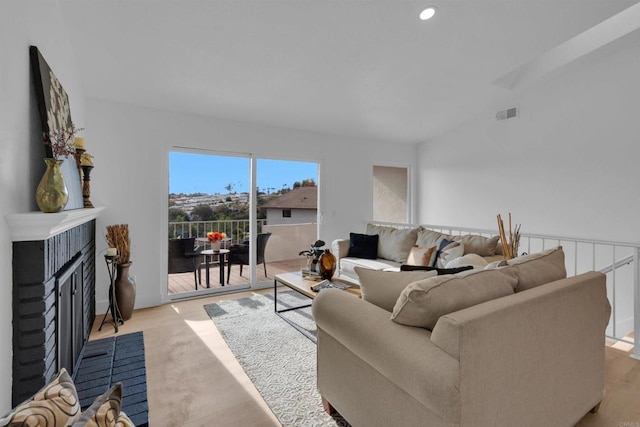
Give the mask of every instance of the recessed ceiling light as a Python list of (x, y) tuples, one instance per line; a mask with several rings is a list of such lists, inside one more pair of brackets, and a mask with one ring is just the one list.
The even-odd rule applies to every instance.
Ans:
[(423, 10), (420, 14), (420, 19), (424, 21), (431, 19), (436, 13), (436, 8), (432, 6)]

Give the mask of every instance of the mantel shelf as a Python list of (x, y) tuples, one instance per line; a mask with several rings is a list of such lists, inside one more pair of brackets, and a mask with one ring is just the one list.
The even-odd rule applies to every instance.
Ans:
[(13, 242), (26, 241), (42, 241), (82, 224), (97, 218), (105, 209), (104, 207), (95, 207), (97, 208), (80, 209), (65, 211), (57, 213), (51, 213), (31, 212), (5, 215), (6, 220), (10, 230), (11, 236)]

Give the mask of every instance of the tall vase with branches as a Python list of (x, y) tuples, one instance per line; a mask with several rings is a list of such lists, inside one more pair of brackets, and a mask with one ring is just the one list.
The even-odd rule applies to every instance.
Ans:
[(109, 246), (117, 249), (117, 271), (115, 285), (116, 302), (124, 321), (129, 320), (132, 316), (135, 304), (136, 290), (135, 281), (129, 276), (129, 269), (132, 263), (130, 249), (130, 241), (128, 224), (118, 224), (107, 226), (106, 240)]

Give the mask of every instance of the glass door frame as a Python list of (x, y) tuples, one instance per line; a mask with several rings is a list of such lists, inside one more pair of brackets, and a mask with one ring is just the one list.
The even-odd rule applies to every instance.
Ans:
[[(227, 156), (245, 158), (249, 159), (249, 240), (250, 244), (249, 257), (249, 284), (225, 286), (219, 288), (201, 289), (175, 294), (169, 294), (168, 281), (168, 239), (164, 239), (163, 250), (165, 256), (161, 257), (164, 267), (163, 271), (167, 280), (164, 287), (163, 300), (168, 302), (234, 292), (239, 292), (249, 290), (263, 289), (273, 286), (273, 282), (269, 280), (257, 282), (257, 253), (255, 245), (258, 233), (257, 212), (257, 164), (260, 159), (317, 163), (317, 178), (318, 194), (316, 218), (316, 236), (320, 236), (321, 232), (322, 213), (321, 208), (324, 204), (321, 187), (323, 160), (313, 159), (302, 159), (285, 158), (278, 156), (261, 155), (250, 152), (237, 152), (178, 146), (171, 146), (166, 153), (167, 189), (165, 196), (168, 197), (168, 183), (170, 171), (169, 155), (173, 152), (218, 156)], [(163, 229), (168, 230), (168, 215), (163, 215)], [(163, 199), (163, 206), (168, 212), (167, 199)]]
[[(171, 146), (166, 154), (167, 168), (167, 188), (166, 197), (169, 193), (168, 188), (170, 173), (170, 154), (175, 152), (209, 156), (245, 158), (249, 160), (249, 232), (250, 236), (249, 240), (250, 248), (249, 268), (250, 276), (249, 283), (245, 284), (232, 285), (226, 285), (222, 287), (208, 288), (200, 288), (196, 290), (173, 294), (169, 294), (168, 259), (168, 239), (164, 239), (165, 241), (164, 253), (167, 258), (163, 258), (164, 270), (166, 281), (163, 298), (166, 301), (176, 301), (228, 293), (238, 292), (250, 290), (254, 288), (255, 280), (255, 247), (253, 236), (256, 228), (255, 219), (256, 214), (252, 208), (255, 198), (255, 189), (252, 187), (255, 180), (255, 162), (252, 153), (233, 152), (218, 150), (212, 150), (178, 146)], [(164, 220), (163, 229), (168, 230), (169, 221), (168, 215), (164, 215)], [(163, 202), (168, 213), (168, 207), (165, 198)], [(251, 218), (253, 214), (254, 219)]]

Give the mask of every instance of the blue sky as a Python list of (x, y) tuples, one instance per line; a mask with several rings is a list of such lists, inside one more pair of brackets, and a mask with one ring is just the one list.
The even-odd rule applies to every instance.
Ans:
[[(177, 152), (171, 152), (169, 156), (169, 193), (189, 193), (227, 194), (225, 187), (231, 184), (234, 192), (249, 192), (249, 177), (250, 159), (242, 157), (219, 156)], [(317, 163), (263, 159), (258, 159), (257, 166), (257, 185), (261, 191), (270, 192), (277, 191), (285, 186), (292, 187), (294, 182), (306, 179), (313, 179), (318, 183), (317, 172)]]

